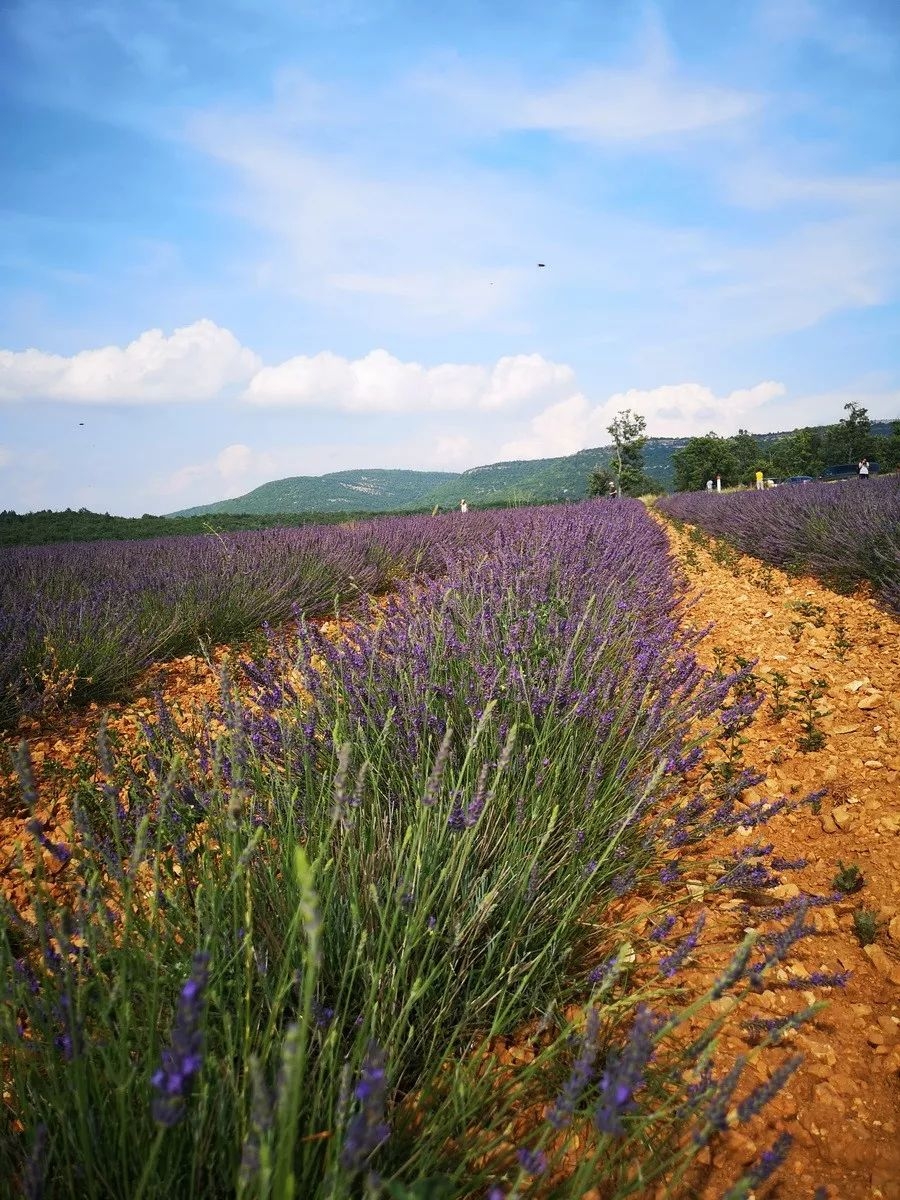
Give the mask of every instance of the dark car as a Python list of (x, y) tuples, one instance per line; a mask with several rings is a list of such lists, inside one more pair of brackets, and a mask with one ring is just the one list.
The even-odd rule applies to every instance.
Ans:
[[(857, 463), (845, 463), (843, 464), (832, 464), (827, 466), (824, 471), (822, 478), (826, 480), (840, 480), (858, 476), (859, 472)], [(876, 462), (868, 462), (870, 476), (875, 475), (879, 473), (879, 464)]]
[(797, 475), (788, 478), (783, 481), (784, 485), (804, 484), (814, 482), (814, 477), (807, 475)]

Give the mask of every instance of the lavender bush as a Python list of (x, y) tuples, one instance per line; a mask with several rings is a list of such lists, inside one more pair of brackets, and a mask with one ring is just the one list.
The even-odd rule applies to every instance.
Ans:
[(812, 573), (837, 590), (849, 590), (867, 581), (878, 599), (890, 610), (900, 613), (900, 476), (889, 476), (864, 483), (853, 480), (838, 484), (816, 483), (760, 492), (752, 491), (721, 494), (684, 492), (656, 501), (660, 510), (669, 517), (697, 525), (748, 553), (780, 567)]
[[(661, 895), (656, 969), (634, 975), (635, 935), (610, 926), (611, 905), (631, 891), (680, 882), (682, 870), (700, 871), (707, 838), (756, 826), (787, 803), (745, 802), (748, 774), (707, 771), (688, 805), (680, 797), (684, 779), (703, 773), (695, 718), (716, 715), (725, 739), (752, 711), (744, 674), (716, 677), (702, 670), (674, 616), (684, 588), (672, 575), (664, 535), (636, 501), (503, 514), (482, 541), (447, 553), (441, 579), (402, 585), (386, 612), (367, 611), (336, 647), (303, 623), (295, 652), (273, 640), (268, 658), (244, 664), (253, 696), (241, 703), (228, 679), (204, 735), (184, 734), (162, 704), (141, 753), (117, 759), (101, 733), (98, 784), (83, 782), (75, 804), (77, 844), (55, 848), (68, 873), (72, 902), (60, 909), (37, 875), (29, 920), (8, 911), (0, 944), (0, 1019), (9, 1084), (0, 1119), (0, 1177), (32, 1181), (48, 1197), (324, 1197), (525, 1196), (534, 1185), (574, 1198), (594, 1186), (614, 1200), (665, 1180), (675, 1192), (694, 1155), (735, 1120), (751, 1120), (778, 1089), (741, 1093), (743, 1064), (718, 1064), (715, 1041), (725, 1015), (710, 1007), (728, 993), (740, 1001), (764, 987), (808, 926), (809, 897), (768, 909), (705, 994), (686, 1004), (678, 978), (700, 947), (702, 912), (679, 938), (663, 918), (672, 898)], [(742, 839), (742, 848), (714, 866), (715, 889), (740, 891), (748, 905), (781, 879), (769, 847)], [(758, 1028), (760, 1043), (782, 1057), (778, 1087), (795, 1068), (777, 1047), (789, 1025)], [(516, 1071), (495, 1057), (507, 1037), (528, 1046)], [(745, 1192), (775, 1166), (770, 1154), (734, 1184)], [(580, 1137), (578, 1165), (561, 1170), (570, 1136)], [(573, 1002), (586, 1006), (583, 1022), (564, 1017)]]

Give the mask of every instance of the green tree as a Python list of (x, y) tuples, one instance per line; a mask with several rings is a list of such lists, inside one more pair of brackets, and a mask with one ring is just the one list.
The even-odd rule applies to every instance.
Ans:
[(676, 491), (695, 490), (705, 487), (707, 481), (720, 475), (723, 486), (734, 486), (740, 480), (740, 464), (728, 439), (723, 439), (711, 431), (708, 435), (690, 439), (682, 449), (674, 452), (672, 456), (674, 471), (674, 485)]
[(618, 492), (615, 477), (607, 465), (598, 465), (591, 473), (588, 480), (588, 495), (592, 497), (607, 497)]
[(774, 474), (782, 478), (794, 475), (808, 475), (817, 476), (821, 474), (825, 465), (825, 454), (823, 448), (823, 438), (820, 431), (810, 428), (804, 428), (778, 439), (770, 448), (770, 456)]
[(893, 421), (891, 425), (891, 434), (875, 439), (878, 443), (875, 449), (875, 459), (882, 471), (894, 470), (900, 467), (900, 421)]
[(754, 482), (756, 470), (761, 470), (766, 474), (770, 473), (770, 464), (763, 447), (755, 436), (744, 429), (740, 429), (737, 434), (726, 441), (736, 460), (738, 467), (739, 482), (750, 485)]
[(852, 402), (849, 402), (843, 406), (847, 416), (839, 420), (837, 424), (828, 427), (825, 432), (823, 449), (828, 463), (853, 463), (864, 457), (873, 457), (878, 439), (873, 437), (871, 430), (871, 422), (866, 409)]
[(644, 450), (647, 440), (645, 435), (646, 421), (644, 417), (627, 409), (619, 412), (607, 429), (614, 441), (613, 468), (619, 497), (623, 494), (634, 496), (640, 495), (653, 488), (653, 483), (644, 471)]

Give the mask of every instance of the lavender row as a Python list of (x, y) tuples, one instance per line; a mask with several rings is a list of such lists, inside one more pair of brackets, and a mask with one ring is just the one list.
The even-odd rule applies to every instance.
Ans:
[[(74, 846), (55, 845), (37, 823), (32, 833), (68, 875), (74, 900), (57, 914), (36, 877), (32, 923), (8, 914), (0, 952), (0, 1030), (8, 1048), (8, 1135), (0, 1139), (0, 1171), (54, 1197), (214, 1195), (248, 1197), (514, 1197), (545, 1186), (563, 1198), (596, 1189), (615, 1200), (667, 1181), (677, 1182), (694, 1156), (735, 1122), (751, 1121), (797, 1068), (776, 1046), (803, 1013), (759, 1034), (776, 1059), (767, 1085), (749, 1090), (737, 1065), (716, 1059), (717, 1011), (699, 1036), (686, 1037), (688, 1023), (728, 993), (741, 1000), (766, 987), (796, 941), (813, 933), (804, 897), (779, 909), (773, 929), (745, 939), (704, 994), (686, 1004), (678, 986), (701, 945), (705, 913), (681, 884), (684, 875), (742, 895), (751, 910), (737, 923), (766, 925), (752, 906), (787, 870), (754, 838), (706, 868), (708, 838), (753, 829), (787, 804), (745, 799), (754, 776), (705, 763), (697, 718), (718, 723), (722, 741), (735, 740), (757, 704), (746, 672), (722, 679), (703, 670), (675, 618), (684, 587), (673, 574), (664, 534), (636, 501), (504, 513), (480, 549), (449, 552), (440, 579), (403, 583), (385, 611), (372, 606), (335, 646), (302, 622), (298, 646), (272, 637), (268, 655), (244, 663), (249, 702), (228, 681), (203, 733), (184, 733), (161, 702), (141, 753), (118, 758), (103, 735), (95, 784), (82, 780), (74, 810), (79, 836)], [(662, 889), (651, 943), (659, 961), (635, 979), (636, 933), (611, 927), (611, 905), (632, 892)], [(762, 1183), (785, 1157), (790, 1140), (782, 1136), (735, 1185), (735, 1197)], [(524, 1064), (513, 1072), (495, 1057), (508, 1038), (525, 1047)], [(681, 934), (670, 909), (693, 905)], [(586, 1006), (583, 1022), (562, 1015), (576, 1002)], [(573, 1168), (571, 1134), (581, 1142)]]
[(306, 527), (230, 534), (14, 549), (0, 555), (0, 726), (23, 712), (43, 711), (69, 700), (112, 698), (151, 663), (213, 643), (240, 638), (267, 621), (285, 620), (294, 611), (313, 613), (328, 611), (336, 602), (383, 590), (410, 573), (435, 574), (445, 569), (449, 556), (468, 547), (474, 551), (492, 535), (497, 519), (494, 513), (471, 513), (464, 522), (460, 515), (380, 519), (351, 525)]
[(889, 609), (900, 613), (900, 476), (889, 476), (864, 482), (853, 480), (838, 484), (815, 483), (760, 492), (753, 491), (718, 494), (683, 492), (656, 502), (666, 516), (701, 526), (706, 532), (724, 538), (744, 552), (783, 568), (812, 573), (837, 590), (849, 590), (868, 582), (877, 598)]

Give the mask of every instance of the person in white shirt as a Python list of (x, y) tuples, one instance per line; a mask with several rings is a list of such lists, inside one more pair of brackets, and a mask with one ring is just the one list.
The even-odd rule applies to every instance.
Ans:
[(863, 458), (859, 463), (858, 468), (859, 478), (862, 480), (867, 480), (869, 475), (869, 466), (867, 458)]

